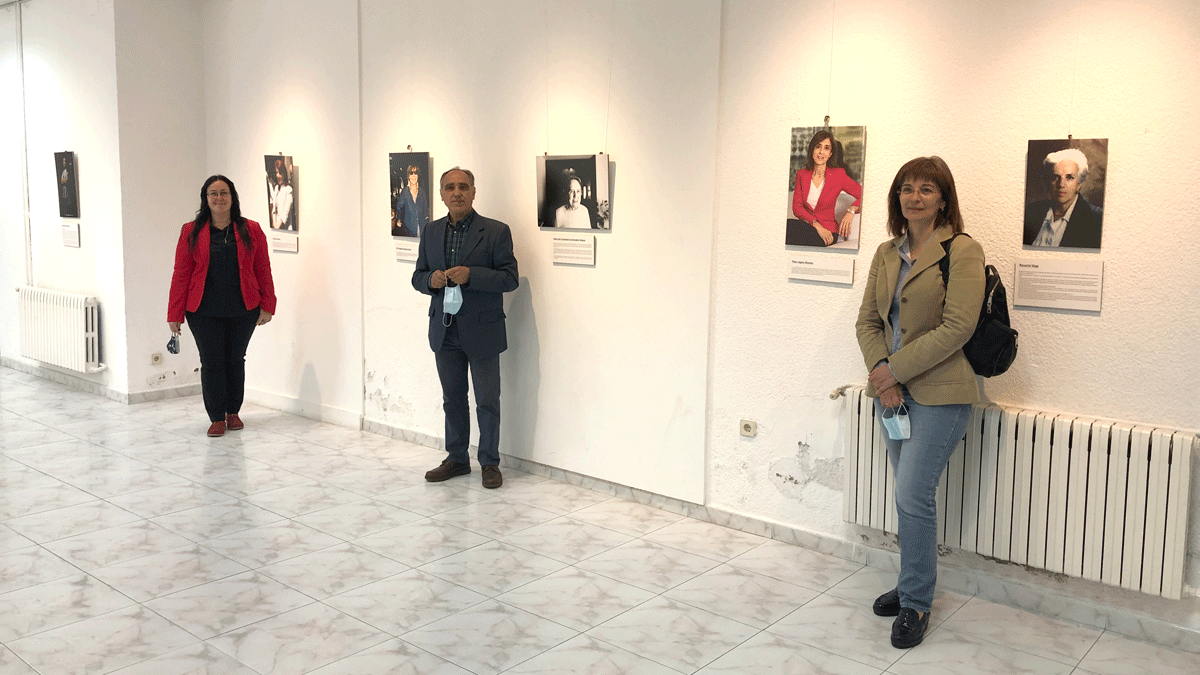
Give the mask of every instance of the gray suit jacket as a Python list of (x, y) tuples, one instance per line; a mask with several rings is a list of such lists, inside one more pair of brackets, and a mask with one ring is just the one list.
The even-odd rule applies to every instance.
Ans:
[[(461, 347), (469, 358), (489, 358), (506, 350), (507, 344), (502, 294), (517, 288), (519, 283), (517, 262), (514, 256), (511, 233), (507, 224), (476, 214), (465, 237), (459, 264), (470, 268), (469, 282), (462, 286), (463, 305), (453, 319), (458, 325), (458, 334)], [(429, 281), (433, 271), (447, 269), (445, 257), (445, 239), (448, 217), (443, 217), (429, 224), (421, 233), (417, 263), (412, 278), (414, 289), (432, 296), (429, 311), (429, 338), (431, 349), (436, 352), (441, 348), (446, 329), (443, 324), (443, 289), (430, 289)]]

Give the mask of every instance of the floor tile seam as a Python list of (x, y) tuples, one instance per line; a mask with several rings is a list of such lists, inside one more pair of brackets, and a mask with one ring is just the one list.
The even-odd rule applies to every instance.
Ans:
[[(879, 670), (886, 671), (896, 665), (903, 656), (912, 650), (899, 650), (893, 648), (891, 652), (884, 652), (890, 654), (896, 652), (886, 667), (881, 667), (875, 663), (871, 663), (846, 653), (833, 652), (817, 643), (816, 639), (811, 641), (779, 633), (772, 630), (778, 622), (762, 631), (775, 636), (787, 639), (805, 646), (829, 653), (833, 653), (856, 663)], [(890, 623), (883, 625), (880, 630), (881, 634), (890, 635)]]
[(654, 544), (687, 554), (703, 558), (707, 560), (716, 562), (719, 564), (726, 564), (736, 556), (727, 558), (717, 557), (717, 554), (702, 553), (692, 550), (688, 550), (675, 545), (646, 538), (647, 534), (637, 538), (652, 544)]
[(956, 629), (952, 626), (948, 626), (946, 620), (939, 624), (937, 628), (957, 636), (980, 641), (1008, 650), (1035, 657), (1061, 665), (1077, 668), (1086, 656), (1086, 651), (1083, 657), (1074, 661), (1060, 655), (1050, 655), (1036, 653), (1019, 647), (1017, 642), (1003, 642), (987, 637)]
[(660, 661), (648, 655), (638, 654), (631, 651), (591, 633), (592, 628), (587, 631), (585, 631), (580, 634), (620, 651), (631, 654), (636, 657), (654, 663), (663, 667), (674, 673), (680, 673), (687, 675), (697, 672), (699, 668), (689, 671), (681, 671)]
[[(529, 547), (502, 539), (497, 539), (503, 543), (561, 562), (573, 567), (580, 563), (590, 560), (596, 557), (612, 551), (627, 542), (610, 547), (577, 560), (566, 560), (562, 558), (539, 551)], [(520, 534), (518, 532), (511, 534)], [(504, 535), (506, 537), (511, 535)]]
[[(331, 608), (349, 616), (387, 634), (392, 638), (402, 640), (416, 648), (416, 644), (404, 640), (404, 636), (424, 628), (432, 624), (459, 614), (495, 598), (470, 591), (477, 595), (484, 595), (481, 599), (466, 606), (452, 613), (422, 621), (399, 632), (393, 632), (389, 629), (376, 625), (366, 618), (361, 618), (328, 604), (325, 600), (330, 600), (339, 596), (333, 596), (319, 602)], [(469, 591), (466, 587), (457, 586)]]
[[(143, 559), (149, 557), (187, 548), (194, 545), (199, 545), (199, 542), (194, 542), (183, 535), (152, 522), (148, 519), (143, 519), (143, 521), (161, 529), (165, 532), (188, 540), (191, 544), (177, 546), (163, 550), (159, 550), (104, 565), (98, 565), (83, 571), (90, 574), (94, 570), (104, 569), (117, 565)], [(78, 536), (94, 535), (113, 528), (136, 524), (137, 523), (125, 523), (123, 524), (68, 537), (61, 538), (57, 540), (46, 542), (51, 544)], [(53, 553), (70, 564), (75, 564), (50, 549), (45, 549), (49, 552)]]
[[(750, 624), (743, 620), (720, 613), (710, 608), (701, 606), (692, 602), (679, 598), (672, 597), (667, 594), (679, 587), (679, 586), (659, 594), (662, 599), (687, 606), (739, 624), (760, 632), (764, 631), (783, 617), (765, 626), (761, 626)], [(803, 605), (793, 608), (793, 611), (800, 609)]]
[[(803, 580), (784, 578), (771, 574), (746, 566), (746, 563), (738, 564), (736, 557), (724, 563), (736, 567), (741, 570), (754, 573), (774, 580), (799, 586), (808, 590), (816, 592), (822, 595), (847, 579), (858, 571), (852, 572), (848, 575), (835, 581), (828, 586), (823, 588), (811, 582), (807, 582), (807, 579)], [(835, 595), (831, 595), (832, 598), (839, 598)], [(858, 605), (857, 601), (853, 601)]]
[[(248, 564), (244, 562), (212, 548), (204, 545), (204, 542), (196, 542), (198, 546), (202, 547), (209, 552), (229, 559), (248, 568), (246, 571), (258, 572), (264, 567), (283, 562), (311, 553), (316, 551), (308, 551), (299, 553), (282, 558), (263, 564), (259, 564), (255, 561), (248, 561), (254, 564)], [(204, 541), (213, 541), (211, 539)]]

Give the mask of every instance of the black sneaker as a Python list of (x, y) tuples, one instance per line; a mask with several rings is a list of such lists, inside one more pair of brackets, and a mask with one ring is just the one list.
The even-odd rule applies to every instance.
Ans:
[(894, 588), (878, 597), (874, 602), (872, 608), (875, 615), (893, 617), (898, 615), (901, 608), (898, 594), (898, 590)]
[(892, 626), (891, 643), (896, 649), (905, 649), (913, 647), (921, 643), (927, 628), (930, 613), (926, 612), (923, 617), (917, 610), (910, 608), (902, 608)]

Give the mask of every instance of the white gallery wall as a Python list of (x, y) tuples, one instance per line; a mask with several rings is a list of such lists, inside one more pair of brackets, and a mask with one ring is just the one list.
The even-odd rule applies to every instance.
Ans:
[(19, 355), (19, 335), (17, 322), (18, 302), (17, 295), (10, 290), (26, 283), (26, 252), (24, 214), (25, 194), (23, 181), (24, 163), (24, 131), (23, 97), (21, 93), (21, 70), (18, 45), (19, 38), (18, 9), (16, 5), (0, 6), (0, 131), (0, 178), (0, 320), (0, 356)]
[[(203, 58), (199, 0), (117, 0), (114, 5), (120, 142), (122, 237), (126, 307), (129, 392), (136, 395), (199, 383), (199, 359), (189, 331), (184, 330), (183, 347), (176, 356), (164, 349), (169, 336), (166, 315), (175, 248), (182, 224), (190, 220), (199, 206), (200, 187), (207, 176), (204, 119)], [(161, 364), (151, 365), (151, 354), (162, 355)], [(205, 418), (198, 410), (198, 425)]]
[[(1011, 289), (1016, 257), (1104, 261), (1103, 309), (1099, 312), (1014, 309), (1011, 319), (1020, 333), (1021, 351), (1010, 373), (986, 382), (987, 397), (1002, 404), (1188, 429), (1200, 427), (1197, 397), (1200, 272), (1200, 167), (1191, 159), (1200, 153), (1200, 94), (1193, 66), (1200, 61), (1200, 9), (1192, 0), (1152, 3), (1097, 2), (1063, 6), (1055, 13), (1033, 4), (937, 0), (916, 6), (895, 2), (778, 2), (726, 0), (723, 13), (718, 200), (714, 257), (708, 505), (845, 539), (852, 537), (841, 520), (841, 404), (827, 397), (838, 385), (866, 381), (853, 327), (873, 252), (886, 235), (886, 192), (899, 165), (917, 155), (940, 154), (954, 171), (967, 226)], [(857, 264), (854, 286), (786, 282), (783, 211), (786, 207), (790, 127), (820, 125), (828, 113), (832, 124), (867, 126), (862, 248), (852, 256)], [(1102, 249), (1098, 252), (1045, 252), (1021, 247), (1026, 141), (1068, 136), (1111, 139)], [(1192, 531), (1188, 583), (1197, 585), (1200, 532)], [(757, 438), (739, 437), (736, 423), (744, 416), (759, 421)]]
[[(111, 0), (39, 0), (23, 4), (23, 34), (26, 108), (29, 112), (25, 127), (28, 150), (29, 206), (32, 234), (33, 285), (96, 296), (101, 304), (101, 356), (109, 370), (86, 378), (119, 392), (128, 391), (122, 232), (121, 189), (113, 4)], [(53, 153), (68, 150), (75, 152), (81, 219), (59, 218)], [(63, 246), (62, 222), (79, 222), (81, 248)], [(16, 320), (5, 322), (5, 334), (16, 333)], [(12, 223), (5, 222), (5, 242), (12, 238)]]
[[(363, 1), (363, 211), (367, 420), (440, 440), (442, 433), (441, 393), (427, 336), (429, 298), (411, 288), (412, 262), (397, 262), (389, 229), (388, 152), (430, 151), (436, 177), (456, 164), (471, 168), (477, 176), (477, 212), (510, 225), (520, 269), (520, 287), (506, 298), (509, 349), (502, 357), (502, 453), (698, 503), (703, 497), (709, 286), (716, 162), (716, 116), (720, 2), (713, 1), (517, 3), (465, 2), (449, 13), (443, 2), (408, 2), (401, 11), (384, 0)], [(537, 228), (535, 158), (539, 155), (582, 155), (607, 152), (614, 166), (613, 231), (599, 234), (595, 267), (553, 265), (550, 232)], [(434, 218), (446, 213), (435, 197)]]
[[(243, 215), (262, 224), (269, 236), (264, 154), (291, 154), (298, 169), (299, 253), (270, 254), (279, 304), (274, 321), (257, 329), (247, 354), (247, 400), (357, 428), (362, 409), (362, 294), (359, 160), (358, 21), (354, 4), (305, 0), (282, 5), (251, 0), (214, 0), (204, 3), (202, 31), (204, 75), (206, 174), (228, 175), (238, 189)], [(191, 202), (198, 206), (199, 183)]]

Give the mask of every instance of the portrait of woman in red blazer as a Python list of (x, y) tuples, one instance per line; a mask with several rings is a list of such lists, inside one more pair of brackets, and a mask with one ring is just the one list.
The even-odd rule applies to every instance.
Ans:
[(226, 430), (239, 430), (245, 427), (238, 414), (243, 403), (245, 376), (245, 354), (255, 327), (268, 323), (277, 308), (266, 238), (259, 224), (242, 217), (238, 194), (232, 181), (220, 174), (205, 180), (200, 194), (201, 204), (194, 220), (183, 225), (177, 245), (169, 296), (168, 321), (172, 333), (178, 333), (185, 319), (195, 339), (201, 360), (201, 380), (204, 404), (211, 422), (207, 435), (211, 437), (223, 436)]
[[(797, 240), (786, 242), (790, 244), (824, 247), (849, 238), (854, 217), (861, 209), (862, 186), (847, 174), (842, 158), (842, 148), (830, 131), (823, 129), (815, 133), (808, 145), (806, 165), (796, 173), (792, 211), (796, 217), (809, 225), (811, 229), (801, 226)], [(834, 213), (838, 198), (844, 191), (856, 199), (838, 222)]]

